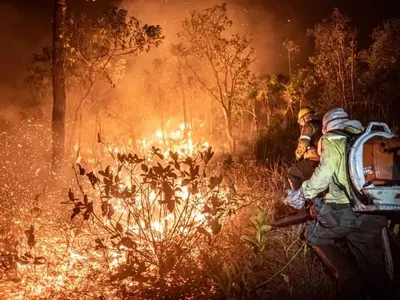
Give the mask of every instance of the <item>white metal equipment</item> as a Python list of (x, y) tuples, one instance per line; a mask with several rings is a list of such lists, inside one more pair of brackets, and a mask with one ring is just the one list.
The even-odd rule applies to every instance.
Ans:
[[(348, 159), (348, 165), (350, 181), (353, 187), (351, 190), (353, 201), (353, 210), (361, 212), (364, 211), (400, 211), (400, 185), (397, 183), (391, 182), (391, 184), (385, 185), (375, 185), (374, 182), (366, 182), (365, 175), (366, 169), (369, 166), (364, 166), (364, 144), (372, 138), (376, 138), (391, 139), (395, 137), (389, 128), (387, 124), (378, 122), (371, 122), (360, 136), (357, 137), (350, 149)], [(384, 130), (378, 131), (372, 130), (375, 128), (381, 128)]]

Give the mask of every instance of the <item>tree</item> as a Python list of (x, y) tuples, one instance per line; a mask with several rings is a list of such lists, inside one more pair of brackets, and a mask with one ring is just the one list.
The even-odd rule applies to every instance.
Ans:
[(95, 19), (89, 19), (83, 14), (76, 20), (70, 30), (68, 38), (68, 66), (71, 71), (71, 75), (84, 84), (84, 93), (80, 98), (75, 113), (75, 118), (95, 87), (100, 83), (100, 85), (106, 85), (106, 90), (115, 86), (115, 82), (108, 72), (113, 61), (116, 65), (121, 58), (138, 55), (143, 52), (149, 52), (151, 48), (159, 46), (163, 38), (160, 26), (143, 25), (139, 20), (132, 16), (128, 16), (127, 10), (113, 7), (102, 14), (101, 18)]
[(167, 149), (165, 136), (166, 135), (165, 128), (165, 112), (167, 108), (167, 101), (165, 96), (165, 92), (163, 84), (163, 80), (165, 76), (165, 71), (167, 62), (165, 58), (161, 58), (153, 60), (153, 76), (149, 77), (153, 80), (147, 83), (147, 89), (150, 95), (153, 95), (154, 99), (154, 109), (159, 112), (162, 136), (164, 149)]
[(281, 83), (283, 88), (281, 92), (282, 93), (282, 97), (286, 103), (286, 108), (283, 114), (283, 121), (281, 125), (282, 128), (288, 128), (288, 120), (289, 116), (293, 113), (293, 108), (296, 107), (299, 109), (304, 106), (309, 104), (312, 106), (317, 106), (318, 101), (307, 101), (306, 95), (311, 92), (316, 85), (316, 82), (313, 73), (310, 69), (306, 68), (304, 69), (300, 69), (296, 71), (287, 83)]
[(289, 74), (289, 78), (292, 78), (292, 70), (291, 63), (293, 58), (292, 55), (299, 52), (300, 50), (299, 46), (293, 41), (291, 40), (286, 40), (283, 44), (283, 45), (286, 49), (288, 54), (288, 62)]
[[(186, 19), (182, 24), (182, 31), (179, 35), (182, 40), (187, 43), (191, 57), (185, 55), (185, 60), (187, 64), (197, 80), (208, 92), (215, 101), (220, 105), (225, 121), (226, 134), (229, 141), (231, 153), (235, 153), (236, 142), (236, 138), (234, 130), (234, 121), (235, 115), (243, 103), (243, 98), (239, 97), (243, 91), (247, 80), (250, 74), (249, 67), (254, 60), (253, 57), (254, 52), (250, 45), (251, 40), (246, 37), (238, 34), (234, 34), (227, 38), (227, 30), (232, 27), (233, 23), (228, 17), (226, 4), (221, 4), (202, 11), (193, 11), (189, 19)], [(191, 60), (193, 56), (201, 61), (207, 69), (202, 71), (194, 69)]]
[[(124, 72), (127, 63), (126, 59), (137, 55), (143, 52), (149, 52), (153, 47), (157, 47), (163, 39), (160, 26), (155, 26), (144, 24), (134, 17), (128, 15), (127, 10), (111, 7), (99, 17), (94, 19), (89, 18), (82, 14), (71, 20), (64, 29), (65, 77), (65, 83), (69, 98), (67, 109), (72, 118), (72, 137), (77, 127), (78, 121), (82, 119), (82, 112), (85, 105), (92, 110), (90, 114), (98, 115), (100, 106), (105, 106), (100, 103), (105, 93), (116, 87)], [(30, 74), (27, 79), (29, 85), (39, 91), (45, 91), (48, 87), (48, 78), (51, 73), (49, 69), (49, 56), (47, 55), (51, 48), (44, 48), (43, 53), (34, 55), (30, 68)]]
[(65, 44), (66, 13), (67, 5), (66, 0), (56, 0), (55, 2), (53, 22), (53, 37), (52, 60), (52, 74), (53, 96), (52, 128), (52, 166), (53, 170), (57, 170), (60, 166), (61, 160), (64, 154), (65, 126), (66, 95), (65, 88), (65, 76), (64, 72), (65, 54), (64, 46)]
[(363, 90), (363, 98), (369, 100), (364, 103), (368, 107), (362, 107), (374, 115), (369, 117), (382, 118), (387, 122), (396, 120), (395, 116), (399, 108), (395, 106), (400, 96), (400, 19), (387, 20), (382, 26), (375, 28), (372, 34), (373, 44), (368, 48), (360, 53), (360, 59), (365, 65), (362, 74), (361, 79)]
[(356, 84), (355, 80), (356, 68), (356, 30), (349, 26), (349, 19), (340, 13), (338, 9), (335, 9), (330, 20), (324, 20), (315, 26), (314, 29), (308, 31), (308, 34), (314, 38), (315, 44), (315, 54), (310, 59), (315, 71), (315, 75), (322, 87), (322, 101), (318, 101), (325, 104), (329, 107), (336, 106), (341, 106), (347, 110), (352, 108), (350, 101), (354, 103), (356, 95)]
[(253, 122), (252, 127), (254, 132), (257, 132), (260, 128), (269, 129), (271, 125), (271, 119), (274, 112), (274, 108), (276, 107), (276, 98), (274, 94), (279, 90), (279, 84), (277, 76), (272, 76), (268, 74), (261, 75), (257, 76), (253, 74), (248, 84), (248, 88), (247, 88), (250, 93), (246, 102), (246, 105), (243, 107), (244, 111), (251, 115), (253, 118)]
[(186, 140), (188, 140), (188, 124), (187, 109), (187, 105), (185, 89), (183, 75), (184, 77), (184, 70), (185, 58), (186, 50), (182, 44), (172, 44), (170, 50), (170, 52), (173, 57), (175, 57), (176, 61), (175, 63), (177, 79), (177, 85), (180, 91), (176, 92), (181, 96), (182, 101), (182, 105), (184, 124), (184, 132)]
[(43, 105), (48, 97), (51, 97), (52, 91), (52, 47), (44, 47), (40, 53), (33, 53), (33, 63), (28, 65), (28, 74), (25, 79), (25, 84), (29, 92), (30, 97), (29, 97), (28, 101), (29, 106), (34, 106), (39, 112), (42, 104)]

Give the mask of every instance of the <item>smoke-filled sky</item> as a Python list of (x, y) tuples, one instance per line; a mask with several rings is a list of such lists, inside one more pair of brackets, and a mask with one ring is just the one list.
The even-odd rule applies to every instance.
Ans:
[[(287, 68), (286, 59), (282, 41), (289, 38), (300, 44), (301, 52), (295, 63), (304, 64), (312, 48), (312, 43), (306, 36), (306, 28), (311, 28), (323, 18), (328, 18), (335, 7), (351, 18), (353, 25), (359, 29), (360, 46), (365, 47), (369, 41), (369, 35), (374, 27), (380, 24), (383, 18), (400, 17), (400, 0), (372, 0), (368, 1), (358, 0), (263, 0), (226, 0), (230, 16), (234, 21), (236, 30), (252, 34), (254, 41), (253, 45), (256, 51), (257, 61), (255, 67), (256, 71), (268, 73), (286, 72)], [(0, 4), (0, 38), (1, 42), (0, 55), (0, 105), (17, 104), (23, 96), (21, 87), (27, 65), (33, 52), (38, 52), (40, 48), (51, 43), (53, 0), (2, 0)], [(221, 1), (214, 0), (109, 0), (73, 0), (73, 13), (84, 11), (88, 14), (95, 14), (104, 10), (108, 5), (113, 4), (126, 8), (139, 19), (152, 24), (159, 24), (163, 27), (166, 38), (164, 42), (166, 46), (174, 40), (181, 21), (191, 10), (207, 8)], [(163, 45), (154, 55), (166, 55), (167, 48)]]

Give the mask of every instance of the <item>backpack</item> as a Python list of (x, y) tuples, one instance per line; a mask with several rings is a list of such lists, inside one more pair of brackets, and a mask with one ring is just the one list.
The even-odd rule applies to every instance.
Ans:
[[(346, 151), (348, 180), (350, 188), (348, 191), (343, 185), (336, 183), (346, 194), (350, 201), (352, 207), (354, 212), (393, 211), (400, 211), (400, 138), (394, 135), (389, 128), (387, 124), (378, 122), (370, 122), (364, 131), (358, 134), (351, 133), (345, 130), (332, 130), (332, 132), (346, 137), (347, 141)], [(380, 127), (383, 130), (372, 130)]]

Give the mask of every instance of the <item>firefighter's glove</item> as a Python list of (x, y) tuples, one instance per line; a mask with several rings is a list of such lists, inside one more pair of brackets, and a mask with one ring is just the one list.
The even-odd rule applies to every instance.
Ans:
[(287, 191), (287, 195), (285, 199), (285, 204), (290, 206), (296, 209), (300, 209), (304, 208), (305, 204), (305, 199), (301, 188), (297, 190), (289, 190)]
[(300, 160), (304, 157), (304, 153), (305, 154), (307, 150), (307, 146), (303, 143), (304, 142), (300, 140), (298, 143), (298, 144), (297, 148), (295, 152), (296, 158), (296, 160)]

